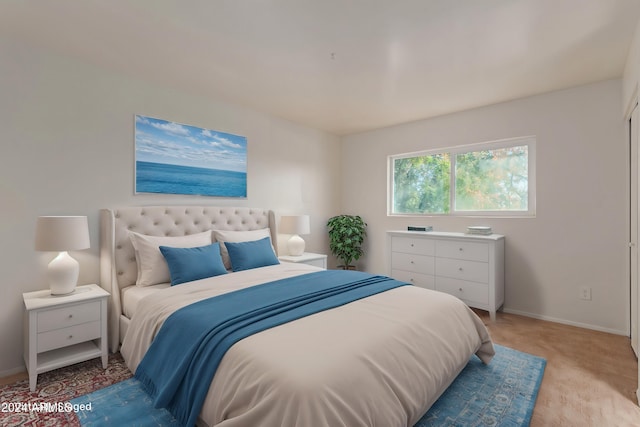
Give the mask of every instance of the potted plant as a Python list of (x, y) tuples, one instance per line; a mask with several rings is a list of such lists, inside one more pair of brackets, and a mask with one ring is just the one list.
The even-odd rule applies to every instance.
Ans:
[(362, 246), (366, 233), (366, 224), (360, 216), (350, 215), (338, 215), (329, 219), (327, 224), (329, 236), (329, 242), (331, 253), (344, 263), (338, 267), (344, 269), (355, 269), (355, 266), (351, 265), (352, 262), (358, 260), (364, 253)]

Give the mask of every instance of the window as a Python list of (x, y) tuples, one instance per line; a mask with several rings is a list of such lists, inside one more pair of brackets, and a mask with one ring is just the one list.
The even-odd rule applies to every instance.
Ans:
[(535, 214), (535, 137), (524, 137), (514, 139), (399, 155), (389, 156), (389, 215), (427, 215), (530, 216)]

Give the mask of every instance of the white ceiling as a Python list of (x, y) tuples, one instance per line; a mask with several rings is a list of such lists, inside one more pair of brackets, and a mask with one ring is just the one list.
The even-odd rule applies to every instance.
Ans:
[(340, 135), (349, 134), (621, 76), (630, 43), (640, 16), (639, 0), (135, 0), (0, 0), (0, 33), (117, 71), (185, 91), (214, 97)]

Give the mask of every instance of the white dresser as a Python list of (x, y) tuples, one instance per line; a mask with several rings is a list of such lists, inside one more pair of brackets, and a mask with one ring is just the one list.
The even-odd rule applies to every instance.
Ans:
[(388, 231), (390, 277), (426, 288), (445, 292), (458, 297), (470, 306), (489, 311), (491, 320), (495, 320), (496, 312), (504, 303), (504, 236), (495, 234), (487, 236), (448, 232), (430, 232)]

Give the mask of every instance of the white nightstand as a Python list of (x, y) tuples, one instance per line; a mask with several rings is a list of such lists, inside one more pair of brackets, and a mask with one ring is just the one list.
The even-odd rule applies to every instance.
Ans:
[(107, 332), (107, 300), (110, 294), (96, 284), (77, 287), (72, 294), (59, 296), (51, 295), (50, 290), (46, 290), (24, 293), (23, 298), (26, 310), (24, 318), (24, 357), (29, 376), (30, 391), (35, 391), (38, 374), (98, 357), (102, 358), (102, 366), (106, 370), (108, 359)]
[(299, 256), (294, 256), (288, 255), (280, 256), (278, 259), (283, 262), (302, 263), (306, 264), (311, 265), (325, 269), (327, 268), (327, 255), (306, 252)]

